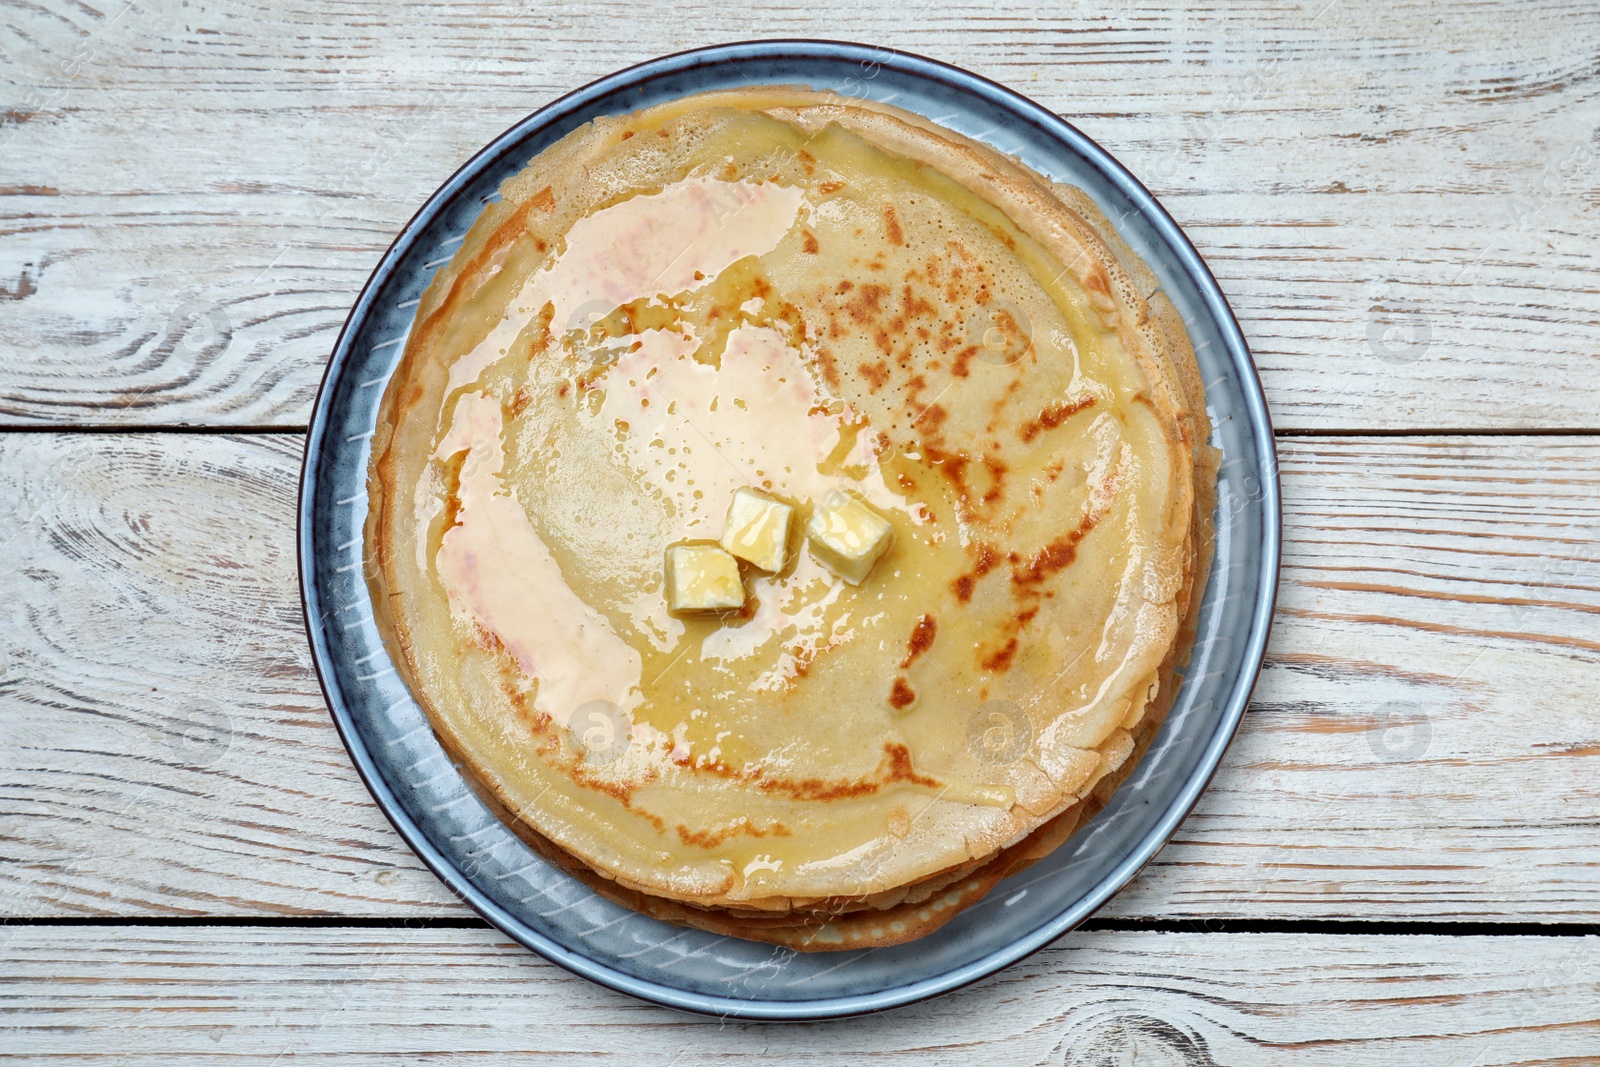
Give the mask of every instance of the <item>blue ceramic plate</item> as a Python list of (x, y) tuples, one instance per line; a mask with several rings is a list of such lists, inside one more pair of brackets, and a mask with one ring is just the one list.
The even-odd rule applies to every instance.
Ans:
[[(1146, 189), (1100, 147), (1053, 113), (999, 85), (939, 62), (885, 49), (834, 42), (774, 41), (725, 45), (661, 58), (604, 78), (549, 105), (504, 133), (444, 183), (396, 238), (357, 300), (332, 355), (312, 419), (300, 496), (299, 561), (309, 636), (328, 704), (357, 768), (399, 833), (442, 880), (494, 925), (544, 957), (601, 984), (663, 1005), (721, 1015), (767, 1019), (832, 1017), (892, 1008), (958, 988), (1023, 958), (1082, 922), (1148, 862), (1194, 805), (1234, 734), (1260, 666), (1273, 605), (1280, 554), (1279, 500), (1272, 434), (1260, 384), (1240, 330), (1214, 278), (1184, 235)], [(705, 90), (773, 83), (802, 84), (904, 107), (1019, 157), (1037, 171), (1088, 191), (1158, 277), (1186, 322), (1197, 351), (1222, 464), (1215, 561), (1205, 592), (1198, 643), (1174, 705), (1141, 764), (1101, 812), (1047, 860), (1008, 881), (934, 934), (904, 946), (811, 955), (665, 925), (609, 902), (539, 859), (482, 805), (442, 749), (379, 638), (363, 573), (367, 466), (378, 405), (423, 290), (500, 184), (542, 149), (593, 117), (626, 112)]]

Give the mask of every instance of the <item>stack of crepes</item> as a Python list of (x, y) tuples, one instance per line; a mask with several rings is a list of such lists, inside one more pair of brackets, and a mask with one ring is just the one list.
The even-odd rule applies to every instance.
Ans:
[[(706, 94), (586, 125), (542, 152), (502, 188), (426, 291), (385, 399), (370, 472), (369, 570), (393, 649), (438, 735), (486, 801), (533, 847), (605, 896), (666, 921), (807, 950), (877, 947), (921, 937), (1065, 839), (1126, 775), (1173, 697), (1207, 567), (1216, 466), (1193, 349), (1173, 305), (1087, 196), (923, 118), (891, 107), (780, 86)], [(742, 571), (745, 606), (723, 614), (672, 612), (663, 571), (669, 545), (718, 539), (738, 487), (793, 505), (798, 520), (779, 572)], [(893, 544), (858, 585), (842, 580), (805, 548), (803, 519), (841, 490), (891, 522)]]

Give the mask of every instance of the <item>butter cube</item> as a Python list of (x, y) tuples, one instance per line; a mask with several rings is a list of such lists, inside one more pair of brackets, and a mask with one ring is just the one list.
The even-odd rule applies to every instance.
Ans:
[(763, 571), (774, 572), (781, 571), (787, 560), (793, 507), (750, 488), (740, 487), (733, 494), (720, 543), (725, 550)]
[(743, 606), (746, 596), (737, 559), (714, 543), (681, 543), (668, 547), (666, 555), (666, 578), (669, 610), (673, 612), (723, 612), (736, 610)]
[(890, 546), (892, 531), (890, 523), (862, 501), (844, 491), (835, 491), (812, 515), (806, 530), (813, 557), (831, 572), (851, 585), (859, 585)]

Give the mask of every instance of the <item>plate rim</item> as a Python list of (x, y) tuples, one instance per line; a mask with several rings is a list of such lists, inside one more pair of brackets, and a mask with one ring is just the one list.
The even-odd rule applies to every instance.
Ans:
[[(720, 43), (662, 55), (622, 68), (562, 95), (518, 120), (478, 150), (432, 193), (402, 227), (366, 280), (338, 334), (313, 402), (296, 497), (296, 560), (302, 615), (317, 679), (337, 732), (372, 799), (410, 849), (449, 890), (498, 931), (551, 962), (600, 985), (657, 1005), (705, 1015), (756, 1020), (797, 1021), (858, 1016), (915, 1004), (970, 985), (1024, 959), (1059, 939), (1101, 908), (1164, 848), (1211, 782), (1239, 726), (1262, 668), (1274, 613), (1281, 569), (1282, 509), (1278, 459), (1270, 412), (1251, 352), (1231, 306), (1211, 270), (1173, 218), (1134, 174), (1070, 122), (1003, 84), (945, 62), (887, 46), (817, 38), (778, 38)], [(921, 980), (854, 995), (804, 1000), (759, 1001), (701, 993), (635, 977), (570, 949), (528, 925), (483, 894), (438, 848), (407, 812), (377, 766), (343, 696), (320, 620), (326, 618), (315, 571), (314, 504), (319, 480), (317, 463), (327, 432), (333, 393), (372, 305), (419, 234), (458, 195), (460, 188), (533, 132), (598, 98), (659, 76), (748, 59), (856, 59), (864, 69), (877, 64), (976, 95), (1018, 117), (1047, 139), (1066, 145), (1131, 200), (1190, 276), (1217, 326), (1239, 381), (1251, 435), (1268, 476), (1260, 479), (1262, 531), (1256, 588), (1242, 668), (1227, 693), (1225, 706), (1195, 768), (1140, 846), (1098, 881), (1093, 889), (1033, 931), (975, 960)]]

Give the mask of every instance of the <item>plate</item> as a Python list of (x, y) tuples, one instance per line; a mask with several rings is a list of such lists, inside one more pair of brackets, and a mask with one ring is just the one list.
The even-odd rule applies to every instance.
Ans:
[[(507, 935), (565, 968), (619, 991), (679, 1009), (743, 1018), (810, 1019), (878, 1011), (922, 1000), (987, 976), (1053, 941), (1088, 917), (1148, 862), (1196, 803), (1235, 731), (1260, 668), (1275, 596), (1280, 550), (1279, 496), (1272, 433), (1258, 378), (1239, 327), (1216, 281), (1180, 229), (1146, 189), (1105, 151), (1056, 114), (991, 81), (924, 57), (858, 44), (816, 41), (769, 41), (723, 45), (660, 58), (603, 78), (543, 108), (502, 134), (443, 184), (395, 239), (359, 296), (334, 349), (313, 413), (300, 492), (298, 554), (307, 628), (318, 674), (336, 725), (372, 795), (413, 850), (456, 894)], [(666, 925), (603, 899), (539, 858), (485, 808), (439, 744), (374, 625), (365, 571), (366, 476), (377, 411), (423, 290), (504, 180), (548, 145), (595, 116), (627, 112), (704, 90), (776, 83), (800, 84), (903, 107), (1014, 155), (1042, 174), (1084, 188), (1156, 274), (1189, 328), (1207, 390), (1214, 443), (1222, 452), (1215, 560), (1203, 600), (1197, 644), (1173, 705), (1144, 759), (1106, 807), (1045, 861), (1010, 879), (934, 934), (902, 946), (835, 953), (803, 953)]]

